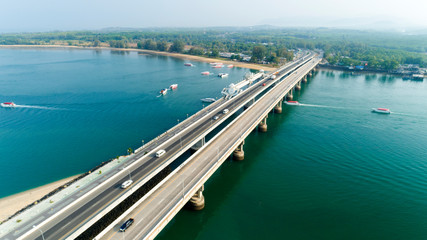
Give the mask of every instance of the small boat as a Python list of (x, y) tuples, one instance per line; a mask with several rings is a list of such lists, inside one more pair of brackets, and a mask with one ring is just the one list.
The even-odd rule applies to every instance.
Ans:
[(195, 66), (191, 63), (184, 63), (184, 66), (191, 66), (189, 67)]
[(204, 98), (200, 100), (203, 102), (211, 103), (216, 101), (216, 99), (212, 98)]
[(211, 65), (223, 65), (223, 63), (215, 62), (211, 63), (209, 64)]
[(165, 95), (167, 94), (168, 89), (164, 88), (166, 89), (162, 89), (160, 92), (160, 94)]
[(213, 65), (212, 68), (222, 68), (223, 67), (222, 63), (221, 65)]
[(16, 104), (12, 102), (5, 102), (0, 104), (2, 108), (3, 107), (6, 108), (11, 108), (16, 107)]
[(226, 66), (229, 68), (233, 68), (235, 66), (231, 64)]
[(206, 72), (201, 72), (202, 75), (210, 75), (210, 72), (208, 71), (204, 71)]
[(172, 84), (171, 86), (170, 84), (170, 89), (173, 90), (177, 89), (178, 88), (178, 84)]
[(372, 112), (387, 114), (390, 114), (391, 112), (389, 109), (385, 108), (372, 108)]
[(286, 101), (285, 103), (288, 105), (299, 105), (301, 104), (297, 101)]
[(230, 75), (227, 73), (220, 73), (219, 72), (218, 77), (225, 78), (223, 77), (227, 77)]

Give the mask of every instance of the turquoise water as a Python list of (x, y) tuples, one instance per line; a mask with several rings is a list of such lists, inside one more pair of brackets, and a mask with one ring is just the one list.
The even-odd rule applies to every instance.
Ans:
[[(269, 114), (267, 133), (253, 133), (245, 141), (245, 160), (241, 162), (227, 161), (205, 185), (205, 208), (202, 212), (181, 211), (159, 236), (158, 239), (353, 239), (427, 239), (427, 100), (427, 83), (404, 81), (400, 78), (381, 75), (353, 75), (336, 71), (323, 70), (305, 85), (301, 93), (293, 96), (305, 106), (285, 106), (282, 114)], [(390, 115), (370, 113), (372, 107), (388, 107), (394, 112)]]
[[(382, 75), (354, 75), (337, 71), (322, 70), (294, 97), (304, 105), (298, 106), (284, 106), (282, 114), (271, 114), (268, 119), (268, 133), (252, 133), (245, 141), (245, 160), (241, 162), (227, 161), (205, 185), (206, 208), (199, 212), (182, 210), (157, 238), (160, 239), (427, 239), (427, 83), (406, 81), (399, 78)], [(194, 62), (196, 67), (183, 67), (184, 60), (164, 57), (105, 51), (12, 49), (0, 51), (0, 102), (11, 101), (27, 107), (12, 109), (0, 109), (0, 157), (1, 181), (0, 196), (5, 196), (88, 170), (105, 160), (126, 153), (127, 147), (139, 147), (142, 139), (146, 142), (202, 107), (199, 98), (220, 96), (220, 90), (230, 83), (241, 79), (247, 69), (232, 69), (212, 70), (208, 64)], [(204, 77), (199, 74), (205, 70), (230, 72), (230, 78)], [(179, 90), (157, 98), (158, 90), (178, 82)], [(372, 107), (388, 107), (393, 113), (389, 115), (370, 113)]]
[[(178, 119), (183, 119), (202, 108), (203, 104), (199, 99), (207, 97), (220, 97), (220, 91), (230, 83), (239, 81), (248, 70), (240, 68), (212, 69), (208, 63), (193, 62), (196, 67), (184, 67), (184, 60), (161, 56), (144, 55), (126, 52), (56, 49), (0, 49), (0, 102), (13, 101), (21, 107), (13, 109), (0, 108), (0, 197), (6, 196), (87, 171), (105, 161), (120, 155), (124, 155), (129, 147), (135, 149), (141, 145), (143, 140), (147, 142), (176, 124)], [(226, 71), (231, 75), (227, 78), (220, 78), (215, 75), (203, 76), (199, 73), (206, 70), (217, 73)], [(160, 89), (168, 87), (175, 83), (179, 84), (178, 89), (158, 98)]]

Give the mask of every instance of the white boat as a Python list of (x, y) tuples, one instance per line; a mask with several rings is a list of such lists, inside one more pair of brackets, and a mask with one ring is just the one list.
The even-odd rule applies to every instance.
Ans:
[(168, 89), (164, 88), (166, 89), (162, 89), (160, 92), (160, 94), (165, 95), (167, 94)]
[(16, 107), (16, 104), (12, 102), (5, 102), (0, 104), (2, 108), (3, 107), (6, 108), (11, 108)]
[(233, 68), (235, 66), (231, 64), (226, 66), (229, 68)]
[(178, 84), (172, 84), (170, 87), (171, 90), (174, 90), (178, 88)]
[(218, 77), (225, 78), (223, 77), (227, 77), (230, 75), (227, 73), (220, 73), (219, 72)]
[(285, 103), (288, 105), (299, 105), (301, 104), (297, 101), (286, 101)]
[(202, 75), (210, 75), (210, 72), (208, 71), (204, 71), (206, 72), (201, 72)]
[(372, 108), (372, 112), (387, 114), (390, 114), (391, 112), (389, 109), (385, 108)]
[(211, 103), (216, 101), (216, 99), (212, 98), (204, 98), (200, 100), (203, 102)]

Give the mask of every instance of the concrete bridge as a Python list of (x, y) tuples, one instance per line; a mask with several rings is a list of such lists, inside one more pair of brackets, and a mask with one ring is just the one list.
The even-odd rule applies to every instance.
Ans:
[[(255, 76), (248, 88), (229, 99), (221, 99), (200, 111), (137, 150), (131, 157), (124, 169), (116, 169), (109, 174), (108, 178), (82, 189), (78, 194), (69, 196), (64, 208), (58, 208), (56, 212), (52, 209), (38, 214), (29, 222), (0, 236), (3, 239), (74, 239), (134, 192), (186, 151), (192, 147), (199, 150), (147, 194), (105, 230), (95, 239), (99, 239), (103, 236), (117, 238), (117, 226), (130, 216), (135, 216), (134, 226), (126, 233), (136, 239), (153, 239), (158, 233), (187, 202), (195, 209), (203, 208), (203, 184), (232, 152), (236, 160), (244, 160), (244, 139), (256, 126), (261, 131), (267, 131), (267, 115), (273, 108), (277, 112), (281, 112), (282, 101), (286, 98), (291, 99), (294, 91), (299, 90), (302, 83), (320, 61), (313, 53), (286, 65), (269, 75), (264, 74)], [(226, 120), (241, 109), (246, 109), (214, 137), (206, 142), (206, 135), (216, 129)], [(134, 184), (129, 188), (124, 190), (119, 187), (131, 174)], [(160, 149), (165, 149), (167, 153), (158, 159), (154, 153)], [(223, 111), (228, 108), (227, 114)], [(146, 214), (140, 217), (139, 213)]]
[[(231, 154), (236, 161), (244, 160), (244, 140), (255, 128), (262, 132), (267, 131), (267, 118), (271, 110), (281, 114), (282, 103), (286, 97), (291, 98), (293, 91), (301, 90), (301, 82), (307, 81), (307, 77), (312, 75), (313, 70), (321, 59), (313, 59), (278, 82), (264, 95), (257, 100), (213, 138), (159, 184), (158, 188), (154, 189), (150, 196), (136, 204), (126, 212), (120, 218), (101, 234), (99, 239), (153, 239), (184, 206), (197, 210), (203, 209), (205, 202), (203, 194), (204, 184), (209, 178)], [(122, 221), (131, 217), (135, 219), (135, 225), (126, 232), (119, 232), (118, 230)]]

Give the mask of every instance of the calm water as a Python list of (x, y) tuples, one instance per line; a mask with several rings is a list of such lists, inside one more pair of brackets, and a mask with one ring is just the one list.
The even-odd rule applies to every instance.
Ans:
[[(283, 113), (268, 116), (268, 133), (253, 133), (245, 141), (245, 160), (241, 162), (227, 161), (205, 185), (206, 208), (201, 212), (181, 211), (157, 239), (408, 239), (427, 239), (427, 82), (413, 82), (382, 75), (352, 75), (336, 71), (320, 71), (295, 98), (306, 106), (285, 106)], [(193, 68), (183, 67), (183, 60), (164, 57), (103, 52), (59, 50), (0, 50), (0, 102), (13, 101), (18, 104), (40, 107), (34, 108), (0, 109), (0, 159), (1, 197), (87, 170), (107, 159), (126, 152), (126, 148), (139, 146), (142, 138), (147, 141), (185, 117), (201, 108), (200, 97), (218, 97), (220, 90), (231, 82), (239, 80), (247, 70), (243, 69), (217, 70), (230, 72), (230, 79), (201, 76), (199, 72), (210, 69), (208, 64), (199, 63)], [(173, 83), (180, 84), (177, 91), (160, 98), (156, 97), (158, 90)], [(394, 112), (390, 115), (373, 114), (369, 110), (374, 107), (388, 107)]]
[[(0, 49), (0, 102), (13, 101), (21, 107), (13, 109), (0, 108), (0, 198), (86, 171), (103, 162), (118, 155), (124, 155), (129, 147), (135, 149), (141, 145), (143, 140), (147, 142), (176, 124), (178, 119), (183, 119), (202, 108), (203, 104), (199, 99), (207, 97), (220, 97), (222, 88), (233, 82), (239, 81), (248, 70), (240, 68), (226, 69), (212, 69), (208, 63), (193, 62), (196, 67), (184, 67), (184, 60), (160, 56), (140, 55), (136, 53), (102, 51), (78, 50)], [(217, 73), (226, 71), (231, 75), (227, 78), (220, 78), (215, 75), (202, 77), (201, 72), (207, 70)], [(178, 89), (158, 98), (160, 89), (167, 87), (174, 83), (179, 83)]]
[[(402, 79), (380, 75), (352, 75), (336, 71), (322, 71), (311, 80), (296, 99), (307, 106), (286, 106), (283, 113), (268, 116), (268, 133), (253, 133), (245, 141), (245, 160), (241, 162), (227, 161), (205, 185), (206, 208), (201, 212), (181, 211), (157, 239), (358, 239), (427, 239), (427, 83), (402, 81)], [(371, 107), (389, 107), (394, 113), (390, 115), (375, 114), (370, 112)]]

